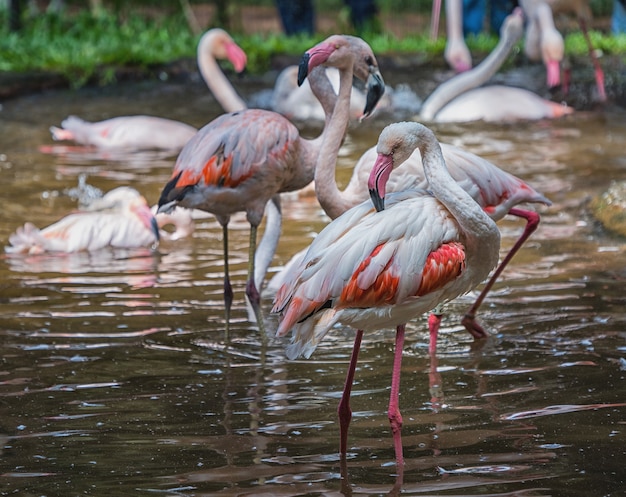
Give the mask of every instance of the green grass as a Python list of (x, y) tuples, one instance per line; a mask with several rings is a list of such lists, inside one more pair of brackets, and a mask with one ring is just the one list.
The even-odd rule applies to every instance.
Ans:
[[(112, 82), (116, 68), (127, 67), (149, 68), (183, 58), (194, 58), (198, 37), (191, 34), (181, 13), (177, 13), (154, 20), (134, 14), (125, 15), (120, 23), (117, 16), (106, 12), (96, 18), (83, 9), (76, 14), (59, 16), (48, 14), (25, 20), (22, 31), (15, 33), (8, 32), (6, 14), (0, 11), (0, 71), (22, 72), (47, 71), (63, 75), (75, 86), (80, 86), (89, 81), (102, 84)], [(252, 73), (260, 73), (268, 70), (272, 55), (279, 54), (299, 55), (322, 38), (321, 34), (317, 37), (286, 37), (282, 35), (235, 35), (236, 39), (248, 55), (248, 70)], [(384, 34), (363, 35), (377, 54), (404, 53), (420, 53), (424, 61), (432, 60), (441, 61), (445, 43), (443, 38), (433, 41), (426, 36), (410, 36), (400, 39)], [(595, 46), (606, 54), (626, 54), (626, 35), (609, 36), (593, 31), (592, 38)], [(496, 36), (481, 35), (467, 40), (473, 54), (486, 54), (496, 45)], [(587, 54), (587, 48), (581, 33), (575, 32), (566, 37), (566, 53), (574, 56)]]

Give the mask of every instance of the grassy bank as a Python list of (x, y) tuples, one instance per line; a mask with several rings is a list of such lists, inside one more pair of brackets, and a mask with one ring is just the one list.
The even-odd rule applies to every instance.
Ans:
[[(195, 57), (195, 49), (199, 36), (192, 34), (186, 19), (181, 12), (160, 16), (132, 13), (123, 16), (106, 11), (95, 17), (85, 9), (61, 15), (45, 14), (25, 19), (21, 32), (9, 32), (6, 12), (0, 12), (0, 71), (21, 73), (35, 71), (43, 71), (61, 74), (75, 86), (80, 86), (89, 81), (108, 83), (115, 79), (116, 69), (122, 67), (148, 68), (183, 58)], [(291, 38), (274, 34), (233, 34), (249, 57), (248, 69), (252, 74), (267, 71), (272, 56), (278, 54), (299, 55), (324, 36), (323, 32), (316, 38)], [(443, 38), (432, 41), (427, 33), (399, 38), (389, 34), (369, 34), (364, 36), (378, 54), (405, 53), (421, 53), (425, 59), (441, 60), (445, 42)], [(615, 37), (593, 30), (592, 38), (596, 48), (608, 55), (626, 54), (626, 35)], [(587, 47), (581, 34), (575, 31), (566, 36), (566, 53), (575, 56), (587, 54)], [(486, 53), (492, 49), (497, 40), (495, 36), (482, 35), (468, 40), (468, 44), (473, 53)]]

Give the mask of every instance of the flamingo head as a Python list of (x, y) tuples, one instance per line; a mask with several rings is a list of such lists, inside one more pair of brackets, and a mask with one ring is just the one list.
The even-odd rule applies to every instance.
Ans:
[(305, 52), (300, 62), (298, 74), (299, 87), (314, 68), (322, 65), (342, 69), (352, 68), (354, 76), (366, 83), (367, 89), (366, 103), (362, 118), (369, 116), (372, 112), (385, 91), (384, 81), (380, 73), (376, 59), (370, 46), (360, 38), (347, 35), (333, 35)]
[(212, 28), (205, 33), (200, 40), (198, 46), (198, 58), (202, 58), (210, 56), (220, 59), (228, 59), (232, 64), (238, 73), (243, 71), (247, 63), (247, 57), (245, 52), (241, 49), (227, 32), (220, 28)]

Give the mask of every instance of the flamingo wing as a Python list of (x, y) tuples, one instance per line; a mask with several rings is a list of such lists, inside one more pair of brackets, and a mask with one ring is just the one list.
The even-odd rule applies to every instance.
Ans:
[(189, 190), (196, 188), (236, 189), (248, 180), (259, 186), (273, 184), (288, 177), (291, 154), (295, 153), (294, 146), (299, 136), (298, 130), (286, 119), (275, 113), (254, 109), (222, 115), (203, 127), (183, 149), (177, 160), (171, 179), (164, 189), (159, 205), (182, 199)]
[(348, 211), (327, 226), (313, 242), (303, 260), (277, 294), (273, 311), (282, 313), (282, 319), (277, 332), (279, 336), (307, 321), (324, 320), (324, 311), (328, 309), (334, 311), (347, 308), (381, 307), (403, 303), (440, 288), (460, 275), (464, 267), (464, 250), (459, 241), (458, 231), (447, 210), (434, 198), (421, 189), (388, 195), (388, 207), (383, 211), (376, 213), (370, 203), (366, 202)]

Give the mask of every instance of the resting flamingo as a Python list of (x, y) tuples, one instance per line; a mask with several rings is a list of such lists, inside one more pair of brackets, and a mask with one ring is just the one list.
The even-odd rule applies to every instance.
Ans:
[(573, 112), (573, 108), (541, 98), (530, 90), (502, 85), (490, 85), (479, 87), (495, 74), (505, 60), (511, 50), (521, 38), (523, 33), (523, 11), (517, 7), (503, 22), (499, 41), (495, 49), (477, 66), (471, 70), (455, 76), (438, 87), (423, 103), (419, 116), (420, 120), (440, 122), (465, 122), (479, 120), (499, 122), (504, 121), (533, 120), (548, 118), (557, 118)]
[[(122, 149), (128, 151), (136, 151), (150, 149), (160, 149), (172, 151), (179, 151), (197, 131), (196, 127), (177, 121), (153, 116), (138, 115), (117, 117), (97, 122), (89, 122), (75, 116), (70, 116), (63, 121), (60, 128), (52, 126), (50, 130), (54, 140), (73, 140), (81, 144), (104, 149)], [(218, 65), (216, 58), (227, 58), (233, 65), (237, 72), (241, 72), (245, 67), (247, 58), (245, 53), (224, 30), (217, 28), (205, 32), (198, 45), (197, 56), (199, 69), (207, 85), (223, 108), (229, 113), (246, 108), (245, 104), (236, 92)]]
[(59, 252), (68, 253), (82, 251), (93, 251), (106, 247), (127, 248), (149, 247), (159, 242), (159, 236), (157, 222), (145, 200), (135, 189), (128, 187), (118, 187), (108, 192), (101, 198), (92, 201), (87, 207), (72, 213), (53, 224), (41, 230), (37, 228), (30, 222), (19, 228), (9, 239), (10, 245), (5, 248), (6, 253), (38, 254), (49, 252)]
[[(272, 199), (278, 202), (278, 193), (303, 189), (312, 179), (320, 145), (327, 133), (328, 121), (320, 136), (311, 140), (302, 138), (298, 130), (288, 119), (274, 112), (258, 109), (251, 109), (220, 116), (201, 129), (185, 146), (177, 159), (171, 178), (164, 188), (159, 201), (159, 211), (167, 211), (177, 205), (189, 208), (197, 208), (214, 214), (222, 226), (225, 271), (224, 278), (224, 291), (226, 318), (228, 324), (233, 293), (228, 272), (228, 224), (232, 213), (244, 211), (251, 226), (248, 259), (248, 277), (246, 293), (255, 313), (259, 327), (263, 326), (260, 311), (260, 297), (254, 280), (257, 227), (261, 221), (266, 204)], [(385, 89), (373, 51), (362, 39), (349, 36), (333, 35), (306, 52), (301, 62), (302, 80), (316, 67), (322, 65), (337, 67), (341, 73), (340, 94), (336, 105), (349, 106), (349, 92), (346, 97), (346, 84), (351, 87), (353, 74), (369, 84), (370, 96), (363, 114), (368, 115)], [(345, 134), (348, 122), (347, 117), (344, 122), (335, 124)], [(316, 73), (324, 72), (320, 66)]]
[(358, 329), (342, 398), (338, 410), (340, 422), (340, 452), (344, 456), (347, 450), (347, 431), (351, 416), (349, 398), (363, 332), (391, 325), (396, 327), (396, 345), (388, 415), (393, 433), (396, 461), (400, 467), (403, 461), (400, 433), (402, 423), (398, 400), (402, 352), (406, 322), (416, 316), (469, 291), (481, 282), (497, 263), (501, 236), (494, 222), (448, 173), (438, 142), (431, 130), (416, 122), (390, 124), (382, 132), (378, 142), (378, 157), (370, 176), (372, 199), (378, 209), (391, 170), (406, 160), (416, 148), (420, 148), (425, 172), (432, 194), (419, 188), (389, 195), (386, 209), (376, 213), (369, 200), (349, 210), (329, 224), (314, 240), (301, 263), (293, 270), (276, 296), (273, 312), (281, 313), (277, 336), (283, 336), (292, 329), (292, 340), (287, 349), (287, 357), (310, 356), (326, 333), (338, 322)]

